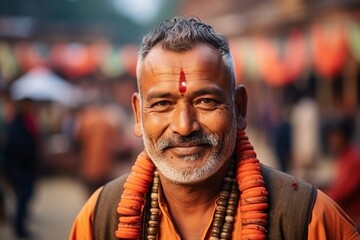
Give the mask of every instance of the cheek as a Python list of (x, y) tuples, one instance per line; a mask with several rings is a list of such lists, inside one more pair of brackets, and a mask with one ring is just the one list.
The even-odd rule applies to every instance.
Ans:
[(200, 113), (201, 119), (202, 124), (207, 126), (207, 128), (214, 130), (212, 131), (228, 132), (233, 128), (235, 123), (233, 114), (230, 113), (232, 112), (225, 111), (227, 112), (221, 111), (216, 111), (211, 114), (207, 114), (201, 115)]
[(143, 116), (143, 120), (142, 122), (144, 130), (147, 134), (147, 136), (151, 136), (154, 138), (155, 138), (162, 134), (165, 130), (168, 125), (168, 117), (165, 115), (160, 116), (158, 115), (150, 115), (144, 114)]

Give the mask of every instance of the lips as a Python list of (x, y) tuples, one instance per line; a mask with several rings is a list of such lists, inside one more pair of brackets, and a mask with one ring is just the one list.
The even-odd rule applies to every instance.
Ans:
[(173, 136), (172, 138), (160, 139), (157, 144), (158, 148), (163, 154), (167, 153), (172, 155), (178, 158), (185, 159), (197, 159), (203, 157), (210, 148), (215, 147), (218, 143), (217, 139), (214, 134), (206, 134), (199, 132), (195, 132), (188, 136)]
[(198, 155), (202, 153), (207, 149), (209, 148), (209, 145), (203, 144), (201, 145), (178, 145), (169, 147), (165, 150), (172, 152), (175, 155), (180, 157), (181, 156), (189, 156)]

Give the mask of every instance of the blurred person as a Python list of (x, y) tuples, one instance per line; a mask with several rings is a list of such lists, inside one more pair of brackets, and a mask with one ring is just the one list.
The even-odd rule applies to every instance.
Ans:
[(319, 151), (320, 147), (319, 140), (320, 139), (319, 134), (320, 131), (319, 128), (320, 123), (318, 106), (314, 99), (310, 97), (303, 97), (297, 101), (292, 110), (290, 114), (291, 136), (291, 160), (292, 164), (289, 170), (291, 173), (300, 178), (310, 180), (311, 176), (308, 175), (310, 171), (315, 166), (316, 162), (319, 157)]
[(281, 107), (277, 104), (267, 110), (273, 112), (273, 117), (271, 131), (269, 135), (269, 141), (272, 145), (276, 159), (278, 163), (278, 169), (284, 172), (289, 172), (289, 168), (291, 167), (292, 161), (292, 127), (288, 119), (289, 111), (289, 107), (285, 105)]
[(6, 180), (4, 177), (6, 174), (6, 168), (5, 146), (7, 135), (9, 125), (14, 114), (14, 102), (12, 101), (7, 87), (1, 85), (1, 76), (0, 79), (0, 219), (6, 217), (6, 204), (5, 197), (7, 186)]
[(100, 188), (91, 196), (76, 218), (69, 239), (250, 239), (359, 239), (360, 237), (352, 222), (336, 203), (315, 187), (299, 179), (261, 164), (257, 158), (254, 149), (245, 133), (246, 123), (247, 94), (244, 86), (235, 86), (234, 66), (230, 53), (227, 39), (208, 25), (195, 18), (176, 17), (161, 23), (150, 33), (144, 37), (139, 55), (137, 68), (138, 82), (138, 92), (133, 94), (132, 103), (135, 119), (135, 135), (143, 137), (145, 149), (138, 157), (131, 170), (131, 174), (122, 176)]
[(35, 103), (30, 99), (24, 99), (18, 101), (16, 104), (17, 109), (15, 115), (11, 121), (8, 128), (5, 146), (6, 167), (6, 176), (14, 190), (16, 201), (16, 207), (14, 221), (14, 226), (15, 232), (18, 237), (29, 237), (30, 235), (26, 225), (29, 212), (29, 204), (33, 195), (34, 189), (39, 172), (40, 156), (40, 133), (35, 111)]
[(358, 146), (355, 145), (352, 140), (354, 129), (353, 121), (348, 118), (343, 118), (330, 121), (327, 127), (326, 142), (327, 150), (332, 154), (332, 158), (335, 164), (334, 168), (335, 172), (334, 177), (329, 186), (325, 189), (325, 193), (340, 205), (349, 216), (353, 219), (356, 224), (358, 229), (360, 229), (360, 152)]
[(275, 126), (273, 131), (274, 151), (276, 155), (278, 162), (279, 162), (280, 170), (284, 172), (288, 172), (292, 161), (291, 158), (291, 145), (292, 147), (291, 138), (292, 140), (291, 133), (291, 124), (285, 119), (281, 119)]
[(130, 116), (132, 112), (131, 103), (131, 96), (134, 91), (136, 91), (136, 78), (131, 75), (127, 73), (125, 73), (122, 75), (117, 79), (113, 81), (112, 85), (110, 85), (112, 88), (113, 97), (116, 103), (120, 105)]
[(132, 127), (134, 123), (133, 114), (132, 116), (131, 98), (132, 94), (136, 91), (136, 78), (126, 72), (118, 78), (114, 79), (110, 85), (110, 90), (113, 101), (110, 105), (112, 112), (117, 114), (117, 119), (119, 119), (119, 129), (116, 140), (116, 159), (119, 164), (122, 168), (133, 163), (132, 159), (143, 149), (142, 140), (133, 135)]
[(81, 181), (85, 184), (89, 194), (93, 193), (98, 188), (111, 179), (111, 174), (113, 165), (114, 151), (113, 143), (116, 129), (104, 106), (92, 103), (84, 107), (76, 116), (75, 137), (79, 148), (80, 160), (78, 168)]
[(13, 117), (14, 113), (14, 103), (11, 99), (10, 94), (7, 88), (2, 86), (1, 85), (1, 77), (0, 80), (0, 166), (4, 167), (5, 161), (5, 150), (6, 134), (9, 124), (11, 121)]

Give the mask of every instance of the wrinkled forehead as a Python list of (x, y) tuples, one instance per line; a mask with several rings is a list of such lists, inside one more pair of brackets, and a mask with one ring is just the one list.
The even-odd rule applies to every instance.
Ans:
[(181, 52), (177, 52), (169, 50), (165, 50), (159, 45), (155, 46), (144, 60), (144, 67), (150, 67), (154, 72), (161, 69), (165, 67), (173, 68), (173, 70), (178, 70), (181, 68), (191, 70), (194, 68), (207, 68), (207, 65), (215, 65), (219, 66), (222, 65), (222, 60), (220, 55), (218, 51), (204, 44), (195, 45), (191, 50)]
[(148, 54), (142, 62), (138, 64), (138, 77), (141, 85), (142, 78), (151, 76), (160, 76), (164, 74), (170, 74), (179, 75), (182, 70), (187, 74), (205, 73), (214, 74), (226, 74), (226, 68), (218, 51), (204, 44), (198, 44), (190, 50), (183, 52), (176, 52), (162, 49), (161, 45), (155, 46)]

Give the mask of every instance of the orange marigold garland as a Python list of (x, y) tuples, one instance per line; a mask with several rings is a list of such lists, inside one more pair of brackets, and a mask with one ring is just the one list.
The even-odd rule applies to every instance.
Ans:
[(149, 187), (152, 183), (155, 169), (155, 167), (145, 151), (141, 152), (135, 162), (131, 172), (126, 181), (124, 185), (124, 190), (121, 196), (120, 201), (118, 205), (117, 211), (120, 215), (118, 227), (115, 233), (117, 238), (126, 239), (139, 239), (141, 231), (142, 213), (145, 201), (145, 195), (148, 191)]
[(244, 132), (238, 132), (236, 149), (237, 167), (237, 179), (240, 192), (240, 205), (242, 225), (241, 239), (252, 240), (261, 240), (266, 239), (267, 228), (266, 230), (267, 222), (267, 215), (266, 211), (268, 207), (267, 199), (268, 193), (266, 189), (264, 179), (262, 175), (260, 161), (256, 158), (256, 154), (253, 148)]
[[(251, 144), (243, 131), (239, 131), (237, 137), (237, 141), (235, 153), (237, 167), (236, 176), (238, 187), (240, 191), (240, 205), (242, 225), (241, 240), (262, 240), (266, 239), (266, 229), (268, 216), (266, 211), (268, 207), (267, 199), (268, 193), (266, 189), (264, 179), (261, 172), (261, 165)], [(148, 192), (150, 186), (153, 182), (154, 177), (155, 167), (145, 150), (138, 157), (124, 185), (124, 190), (121, 196), (118, 206), (117, 211), (120, 216), (118, 227), (115, 233), (116, 237), (122, 239), (140, 239), (141, 230), (142, 228), (144, 204), (145, 204), (145, 196)], [(229, 219), (229, 224), (234, 221)]]

